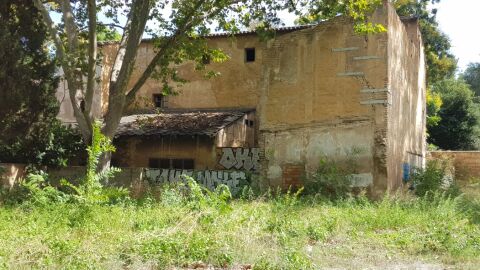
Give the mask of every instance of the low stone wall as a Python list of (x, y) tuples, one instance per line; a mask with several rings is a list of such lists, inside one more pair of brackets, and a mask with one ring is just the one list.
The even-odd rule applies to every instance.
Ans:
[(430, 159), (448, 159), (452, 160), (455, 171), (455, 178), (461, 181), (469, 180), (473, 178), (480, 178), (480, 151), (433, 151), (429, 153)]
[[(115, 186), (128, 188), (131, 192), (131, 196), (135, 198), (140, 196), (144, 194), (147, 187), (144, 181), (144, 168), (121, 168), (121, 172), (115, 174), (114, 180), (110, 182)], [(52, 169), (48, 170), (49, 177), (53, 185), (59, 184), (61, 179), (66, 179), (76, 184), (77, 181), (83, 177), (84, 177), (86, 168), (82, 166), (72, 166), (64, 168)]]
[[(194, 178), (201, 184), (208, 188), (213, 189), (221, 184), (227, 185), (234, 192), (238, 191), (241, 185), (245, 184), (248, 178), (251, 177), (251, 173), (242, 171), (228, 170), (201, 170), (197, 171), (189, 170), (176, 170), (160, 169), (138, 168), (121, 168), (121, 172), (115, 174), (114, 178), (109, 182), (114, 186), (129, 188), (132, 197), (137, 198), (142, 196), (150, 189), (161, 186), (162, 184), (169, 183), (187, 182), (183, 175), (190, 176)], [(55, 186), (60, 184), (60, 179), (65, 179), (74, 184), (78, 184), (78, 182), (85, 174), (85, 167), (81, 166), (71, 166), (63, 168), (47, 170), (51, 184)], [(26, 174), (25, 165), (19, 164), (0, 164), (1, 172), (2, 187), (10, 189), (22, 179)]]

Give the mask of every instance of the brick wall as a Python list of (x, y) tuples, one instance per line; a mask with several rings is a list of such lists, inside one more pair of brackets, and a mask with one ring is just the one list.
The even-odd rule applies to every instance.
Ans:
[(304, 165), (292, 164), (287, 164), (283, 166), (283, 188), (285, 189), (294, 188), (298, 188), (304, 185), (303, 184), (302, 178), (305, 172), (305, 170)]
[(480, 151), (433, 151), (429, 153), (430, 159), (451, 159), (455, 168), (455, 175), (457, 179), (462, 180), (468, 180), (472, 178), (480, 178)]

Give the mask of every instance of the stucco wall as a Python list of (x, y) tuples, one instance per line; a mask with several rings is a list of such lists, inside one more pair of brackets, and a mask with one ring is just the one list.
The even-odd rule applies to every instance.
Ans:
[[(375, 104), (386, 95), (376, 90), (384, 88), (387, 82), (387, 34), (381, 34), (366, 36), (354, 34), (351, 20), (339, 17), (310, 29), (298, 31), (278, 38), (271, 42), (264, 56), (265, 66), (263, 72), (264, 81), (261, 86), (261, 96), (258, 110), (260, 121), (260, 146), (265, 149), (265, 176), (272, 185), (285, 185), (292, 181), (291, 176), (283, 172), (293, 165), (304, 165), (305, 174), (314, 171), (323, 155), (342, 163), (349, 158), (348, 153), (355, 149), (363, 149), (357, 161), (361, 167), (359, 172), (365, 180), (361, 182), (381, 186), (386, 180), (386, 168), (377, 156), (385, 152), (385, 145), (382, 139), (376, 141), (376, 137), (385, 138), (383, 131), (386, 129), (386, 113), (385, 104)], [(373, 16), (373, 21), (385, 24), (387, 20), (385, 8), (380, 8)]]
[[(226, 63), (212, 63), (207, 66), (207, 70), (213, 70), (220, 73), (219, 77), (207, 79), (203, 76), (204, 71), (194, 71), (194, 64), (190, 62), (182, 64), (177, 67), (180, 76), (190, 81), (183, 85), (176, 85), (175, 89), (179, 95), (166, 97), (166, 105), (170, 108), (255, 108), (258, 102), (258, 84), (261, 80), (261, 73), (263, 61), (262, 52), (266, 46), (265, 42), (260, 42), (256, 34), (238, 36), (234, 38), (224, 37), (210, 37), (207, 42), (211, 48), (221, 48), (230, 58)], [(128, 86), (133, 86), (155, 54), (155, 50), (152, 42), (143, 42), (140, 46), (134, 72)], [(138, 97), (142, 97), (147, 101), (151, 101), (152, 95), (162, 93), (162, 84), (154, 79), (149, 79), (138, 93)], [(105, 82), (111, 69), (111, 63), (116, 50), (116, 45), (107, 45), (102, 48), (104, 56), (103, 82)], [(256, 58), (254, 62), (244, 62), (244, 48), (256, 48)], [(103, 83), (104, 100), (107, 100), (108, 84)], [(148, 107), (148, 104), (137, 98), (139, 107)]]
[(401, 20), (395, 13), (394, 9), (390, 7), (389, 11), (388, 34), (389, 84), (388, 88), (391, 98), (388, 114), (388, 150), (387, 154), (388, 172), (388, 189), (393, 190), (402, 185), (403, 164), (408, 163), (410, 167), (423, 167), (426, 153), (426, 107), (425, 102), (426, 92), (424, 51), (417, 20), (411, 19)]
[[(75, 118), (71, 101), (68, 88), (68, 84), (66, 80), (62, 78), (59, 83), (56, 93), (56, 97), (60, 104), (59, 108), (59, 112), (57, 115), (58, 119), (65, 123), (77, 123)], [(92, 111), (94, 116), (98, 119), (103, 118), (103, 99), (101, 89), (102, 85), (97, 85), (94, 95), (92, 106)], [(101, 76), (101, 67), (97, 67), (96, 72), (99, 79)], [(60, 69), (59, 76), (62, 77), (64, 72)], [(80, 102), (80, 92), (77, 96), (77, 102)]]

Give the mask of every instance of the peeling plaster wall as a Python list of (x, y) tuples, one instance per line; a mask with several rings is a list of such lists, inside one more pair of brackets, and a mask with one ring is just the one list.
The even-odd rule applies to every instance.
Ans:
[(402, 185), (403, 164), (408, 163), (410, 167), (424, 167), (426, 151), (426, 84), (425, 77), (426, 71), (424, 50), (418, 23), (415, 19), (400, 20), (393, 8), (388, 8), (390, 13), (388, 26), (389, 45), (388, 49), (389, 69), (389, 88), (391, 92), (391, 104), (388, 111), (388, 149), (387, 153), (388, 179), (388, 190), (394, 190)]
[[(59, 102), (59, 111), (56, 118), (65, 123), (76, 123), (76, 119), (74, 115), (72, 104), (70, 98), (67, 81), (65, 79), (61, 78), (57, 88), (55, 96)], [(103, 101), (102, 92), (102, 86), (99, 84), (97, 89), (94, 93), (93, 104), (92, 102), (93, 115), (97, 118), (101, 118), (103, 115), (103, 106), (102, 99)], [(97, 68), (97, 76), (101, 77), (101, 68)], [(59, 76), (62, 77), (64, 72), (60, 69)], [(76, 97), (80, 100), (80, 94)]]
[[(195, 71), (193, 63), (189, 62), (179, 65), (178, 70), (179, 76), (189, 79), (188, 83), (176, 86), (177, 95), (166, 97), (166, 106), (170, 108), (255, 108), (259, 98), (258, 84), (261, 80), (261, 72), (263, 63), (262, 52), (267, 44), (260, 41), (256, 34), (248, 34), (233, 38), (225, 37), (209, 37), (208, 44), (213, 48), (221, 48), (230, 58), (227, 62), (207, 64), (207, 70), (213, 70), (220, 73), (219, 77), (207, 79), (203, 76), (205, 71)], [(128, 87), (133, 86), (155, 54), (155, 50), (151, 42), (143, 42), (140, 46), (135, 67)], [(145, 108), (152, 108), (152, 95), (162, 93), (162, 84), (154, 79), (149, 79), (139, 91), (137, 97), (138, 107)], [(117, 49), (117, 45), (107, 45), (102, 48), (104, 55), (104, 63), (102, 91), (104, 96), (104, 100), (108, 100), (108, 83), (106, 79), (110, 73), (113, 57)], [(245, 62), (244, 55), (245, 48), (256, 48), (256, 58), (254, 62)], [(286, 33), (278, 33), (279, 37)]]
[[(366, 36), (354, 34), (352, 21), (339, 17), (319, 25), (312, 29), (301, 30), (275, 39), (268, 44), (268, 50), (264, 51), (263, 79), (260, 88), (260, 100), (257, 110), (260, 121), (260, 147), (265, 150), (264, 175), (271, 185), (287, 186), (298, 181), (302, 174), (309, 174), (317, 168), (320, 158), (325, 155), (341, 163), (348, 159), (348, 153), (355, 149), (363, 150), (357, 161), (359, 165), (358, 182), (371, 187), (371, 193), (376, 194), (386, 189), (386, 128), (387, 124), (386, 103), (389, 99), (385, 90), (388, 83), (387, 64), (387, 44), (388, 38), (386, 33)], [(373, 21), (386, 25), (387, 19), (386, 6), (373, 13)], [(298, 172), (303, 168), (304, 172)]]
[[(193, 63), (185, 63), (178, 67), (179, 74), (190, 81), (177, 87), (179, 95), (166, 97), (166, 106), (170, 108), (256, 108), (256, 115), (245, 117), (254, 121), (254, 128), (247, 128), (240, 123), (228, 127), (212, 142), (193, 143), (196, 139), (185, 140), (180, 138), (170, 141), (167, 148), (164, 137), (142, 141), (131, 138), (118, 155), (128, 160), (131, 166), (148, 166), (148, 157), (162, 157), (166, 155), (179, 158), (195, 155), (196, 163), (195, 167), (201, 169), (214, 168), (214, 147), (260, 147), (262, 151), (262, 175), (272, 185), (287, 185), (298, 182), (301, 175), (315, 170), (322, 155), (327, 155), (341, 162), (348, 158), (347, 153), (354, 148), (363, 149), (359, 161), (358, 182), (370, 184), (370, 194), (376, 196), (401, 185), (402, 163), (407, 162), (415, 166), (422, 164), (425, 151), (425, 67), (420, 35), (416, 24), (401, 21), (387, 0), (372, 16), (371, 21), (384, 24), (389, 32), (366, 36), (354, 34), (352, 21), (342, 16), (322, 23), (313, 28), (279, 33), (271, 40), (262, 43), (255, 34), (240, 35), (233, 38), (223, 37), (209, 37), (208, 42), (212, 48), (220, 48), (231, 57), (226, 63), (211, 63), (206, 68), (217, 71), (222, 75), (208, 80), (200, 73), (195, 71)], [(108, 96), (108, 85), (107, 78), (117, 49), (116, 45), (106, 45), (102, 47), (104, 66), (102, 70), (102, 99), (104, 111)], [(140, 47), (134, 72), (129, 85), (133, 85), (154, 55), (153, 43), (143, 42)], [(137, 97), (138, 106), (151, 108), (152, 94), (161, 93), (161, 84), (151, 78), (141, 89)], [(244, 48), (256, 48), (256, 62), (247, 63), (244, 58)]]
[(353, 149), (359, 149), (360, 153), (355, 161), (358, 166), (358, 173), (364, 174), (373, 178), (372, 174), (374, 141), (373, 140), (373, 128), (370, 120), (353, 124), (341, 124), (329, 126), (322, 126), (294, 129), (296, 130), (277, 132), (265, 132), (264, 136), (266, 168), (266, 177), (270, 185), (277, 186), (285, 186), (285, 169), (294, 165), (301, 165), (309, 173), (318, 167), (321, 158), (326, 157), (341, 163), (347, 160)]

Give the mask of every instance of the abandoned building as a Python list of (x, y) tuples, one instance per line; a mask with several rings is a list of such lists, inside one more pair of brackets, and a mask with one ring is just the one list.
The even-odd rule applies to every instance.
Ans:
[[(150, 78), (141, 90), (137, 98), (152, 101), (142, 109), (149, 114), (126, 114), (117, 132), (115, 143), (118, 149), (113, 158), (114, 163), (122, 167), (136, 167), (157, 168), (167, 171), (206, 171), (203, 178), (216, 177), (211, 181), (236, 183), (240, 174), (235, 176), (235, 172), (255, 172), (266, 185), (274, 186), (301, 185), (302, 176), (314, 171), (323, 156), (343, 163), (356, 153), (357, 170), (354, 176), (354, 185), (367, 187), (373, 195), (401, 187), (405, 168), (422, 167), (425, 159), (426, 113), (425, 99), (426, 93), (424, 52), (418, 22), (415, 18), (400, 18), (388, 2), (372, 14), (372, 21), (385, 25), (387, 32), (367, 36), (354, 33), (351, 18), (339, 17), (311, 26), (300, 26), (280, 28), (273, 39), (261, 42), (255, 32), (241, 32), (233, 38), (225, 34), (213, 34), (208, 37), (209, 46), (222, 49), (230, 58), (226, 63), (210, 63), (207, 68), (220, 72), (220, 76), (208, 80), (194, 70), (194, 63), (186, 63), (178, 66), (179, 74), (190, 81), (177, 90), (179, 95), (163, 97), (161, 83)], [(135, 82), (154, 54), (153, 44), (147, 40), (141, 44), (131, 84)], [(64, 87), (60, 87), (57, 96), (63, 100), (59, 117), (66, 122), (75, 122)], [(117, 48), (115, 44), (102, 45), (103, 56), (102, 76), (107, 76)], [(108, 86), (104, 82), (96, 94), (97, 113), (100, 118), (105, 109), (101, 106), (108, 98)], [(171, 177), (169, 173), (158, 170), (157, 176)]]

